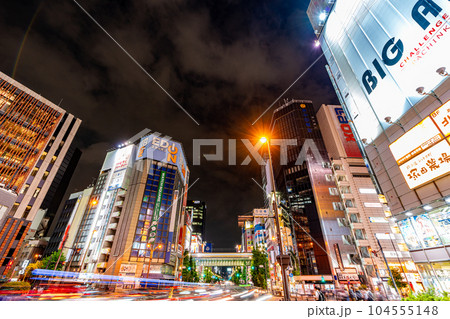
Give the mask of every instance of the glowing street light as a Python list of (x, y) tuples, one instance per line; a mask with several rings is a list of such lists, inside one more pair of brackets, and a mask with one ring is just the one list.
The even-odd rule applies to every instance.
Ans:
[(265, 137), (261, 137), (260, 140), (261, 143), (264, 144), (267, 142), (267, 138)]

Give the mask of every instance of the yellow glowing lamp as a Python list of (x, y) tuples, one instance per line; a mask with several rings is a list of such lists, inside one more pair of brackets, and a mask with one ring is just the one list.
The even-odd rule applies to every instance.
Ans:
[(267, 142), (267, 138), (265, 137), (261, 137), (260, 140), (261, 143), (263, 144)]

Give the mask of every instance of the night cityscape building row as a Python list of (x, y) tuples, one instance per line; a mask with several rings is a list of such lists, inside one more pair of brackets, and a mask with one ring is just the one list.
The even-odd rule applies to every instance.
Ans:
[[(273, 291), (282, 291), (285, 296), (293, 291), (309, 293), (318, 285), (327, 290), (363, 285), (388, 296), (399, 293), (387, 283), (395, 268), (412, 291), (434, 288), (441, 292), (450, 290), (450, 101), (450, 78), (446, 71), (450, 41), (448, 30), (450, 8), (445, 0), (399, 1), (369, 0), (312, 0), (308, 10), (308, 16), (328, 63), (326, 67), (341, 105), (322, 105), (316, 113), (312, 100), (286, 99), (273, 111), (266, 147), (262, 155), (266, 162), (261, 168), (264, 197), (262, 206), (238, 217), (238, 225), (241, 229), (241, 243), (235, 249), (247, 257), (255, 249), (266, 252), (269, 261), (268, 286)], [(143, 130), (122, 144), (107, 151), (97, 179), (83, 191), (70, 194), (60, 212), (58, 208), (81, 154), (72, 144), (81, 121), (54, 104), (0, 72), (0, 276), (22, 275), (28, 264), (59, 250), (65, 253), (64, 269), (73, 272), (180, 280), (185, 250), (198, 256), (212, 252), (212, 243), (205, 242), (207, 206), (202, 200), (188, 200), (189, 170), (182, 144), (148, 129)], [(274, 146), (271, 140), (284, 141), (281, 145)], [(246, 273), (250, 273), (250, 264), (245, 260)]]

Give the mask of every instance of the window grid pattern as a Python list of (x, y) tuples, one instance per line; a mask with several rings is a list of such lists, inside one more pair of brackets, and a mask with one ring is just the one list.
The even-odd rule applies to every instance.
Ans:
[(160, 215), (158, 222), (155, 246), (162, 244), (162, 248), (154, 251), (153, 255), (153, 259), (164, 259), (168, 241), (170, 216), (175, 180), (176, 168), (168, 167), (163, 167), (153, 164), (152, 166), (153, 174), (148, 175), (139, 213), (138, 221), (135, 232), (130, 257), (146, 258), (150, 258), (150, 248), (147, 247), (149, 230), (155, 206), (159, 183), (162, 171), (166, 171), (163, 194), (161, 202)]

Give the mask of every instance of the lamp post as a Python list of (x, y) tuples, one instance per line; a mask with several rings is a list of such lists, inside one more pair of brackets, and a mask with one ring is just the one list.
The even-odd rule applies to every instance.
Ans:
[(290, 259), (289, 255), (284, 255), (283, 243), (282, 241), (280, 225), (278, 210), (278, 199), (276, 195), (276, 187), (274, 177), (272, 161), (271, 157), (270, 144), (269, 139), (263, 137), (259, 140), (263, 144), (267, 142), (267, 146), (269, 159), (270, 179), (272, 184), (273, 192), (275, 198), (272, 202), (273, 208), (274, 214), (275, 212), (276, 227), (278, 243), (280, 251), (279, 260), (281, 267), (282, 279), (284, 295), (284, 300), (289, 302), (290, 296), (289, 287), (286, 270), (288, 264), (286, 264), (286, 259), (288, 260)]
[(389, 236), (391, 243), (394, 249), (394, 251), (397, 257), (398, 263), (399, 261), (400, 268), (403, 273), (408, 284), (408, 288), (411, 290), (412, 285), (409, 280), (408, 281), (407, 275), (403, 267), (402, 262), (399, 257), (397, 250), (395, 246), (396, 246), (393, 241), (392, 236), (388, 233), (384, 233)]
[[(147, 280), (149, 278), (149, 274), (152, 260), (154, 251), (157, 249), (161, 249), (162, 247), (162, 245), (160, 244), (155, 247), (154, 244), (147, 244), (147, 247), (150, 248), (150, 256), (148, 264), (148, 267), (146, 275)], [(145, 264), (145, 259), (144, 262)]]
[(392, 281), (395, 289), (398, 296), (402, 296), (400, 294), (394, 278), (390, 269), (388, 262), (386, 258), (383, 250), (379, 240), (380, 239), (376, 238), (378, 244), (384, 260), (388, 271)]
[(376, 274), (377, 277), (379, 282), (383, 288), (383, 291), (384, 289), (386, 299), (388, 298), (387, 295), (386, 288), (385, 288), (383, 283), (379, 275), (379, 273), (377, 267), (377, 266), (374, 261), (372, 253), (375, 254), (378, 252), (374, 251), (369, 247), (369, 252)]

